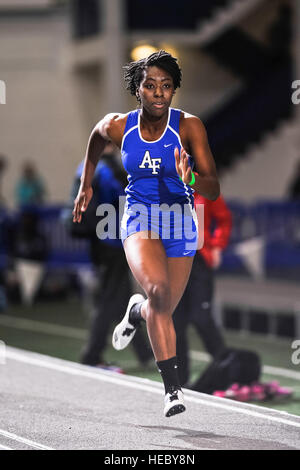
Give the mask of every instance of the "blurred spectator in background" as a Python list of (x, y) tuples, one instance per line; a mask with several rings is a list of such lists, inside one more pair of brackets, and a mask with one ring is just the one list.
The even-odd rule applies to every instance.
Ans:
[[(232, 224), (231, 213), (221, 195), (216, 201), (210, 201), (195, 193), (195, 205), (204, 204), (204, 247), (196, 253), (189, 281), (184, 294), (174, 314), (174, 322), (177, 338), (177, 349), (180, 381), (182, 385), (196, 391), (241, 401), (263, 401), (278, 398), (289, 398), (293, 393), (292, 389), (280, 386), (278, 382), (263, 383), (259, 382), (261, 371), (261, 361), (257, 353), (247, 350), (230, 348), (226, 344), (220, 328), (214, 319), (212, 307), (214, 288), (214, 273), (221, 263), (222, 253), (229, 241)], [(188, 382), (190, 377), (189, 354), (189, 346), (187, 340), (187, 331), (189, 324), (193, 324), (212, 360), (197, 380), (193, 383)]]
[(288, 4), (282, 5), (279, 9), (278, 16), (269, 29), (268, 34), (268, 38), (272, 54), (274, 61), (279, 62), (284, 61), (290, 58), (290, 54), (292, 38), (293, 37), (292, 30), (292, 8)]
[(6, 309), (7, 305), (7, 299), (5, 287), (5, 282), (3, 269), (0, 269), (0, 313), (4, 311)]
[(9, 216), (6, 206), (2, 191), (2, 184), (4, 173), (7, 167), (7, 162), (6, 158), (2, 155), (0, 155), (0, 312), (4, 310), (7, 305), (7, 301), (5, 287), (5, 276), (6, 264), (5, 260), (7, 244), (8, 232)]
[(7, 162), (6, 158), (2, 155), (0, 155), (0, 208), (5, 205), (5, 200), (2, 193), (2, 186), (3, 176), (7, 166)]
[(46, 192), (44, 184), (41, 178), (37, 173), (36, 169), (32, 162), (26, 162), (23, 167), (22, 175), (16, 186), (16, 196), (17, 204), (21, 207), (25, 205), (38, 205), (43, 204)]
[(14, 258), (18, 258), (23, 260), (38, 261), (45, 261), (48, 253), (46, 237), (39, 229), (39, 217), (36, 210), (27, 208), (22, 211), (15, 227), (10, 241), (11, 245), (11, 251)]
[[(222, 252), (226, 247), (228, 243), (231, 231), (232, 221), (231, 214), (224, 200), (221, 195), (216, 201), (211, 201), (206, 199), (199, 194), (195, 192), (195, 207), (201, 203), (204, 207), (204, 243), (203, 248), (196, 253), (189, 281), (184, 294), (174, 313), (174, 321), (177, 337), (177, 350), (179, 365), (179, 375), (182, 384), (187, 384), (190, 375), (189, 358), (189, 348), (187, 340), (187, 331), (189, 324), (194, 325), (198, 334), (201, 338), (208, 353), (214, 358), (221, 355), (226, 348), (224, 339), (219, 328), (216, 324), (212, 310), (212, 306), (214, 290), (214, 273), (221, 263)], [(203, 226), (198, 228), (203, 231)]]
[(6, 309), (7, 303), (7, 298), (5, 285), (6, 271), (6, 267), (7, 249), (8, 229), (8, 225), (9, 217), (6, 210), (2, 205), (2, 201), (1, 200), (0, 209), (0, 312)]
[(22, 300), (25, 303), (32, 304), (41, 286), (44, 273), (46, 259), (48, 255), (48, 245), (47, 240), (40, 227), (40, 219), (38, 211), (34, 208), (30, 207), (24, 207), (20, 212), (14, 223), (10, 225), (9, 246), (10, 261), (9, 266), (9, 275), (7, 281), (7, 290), (9, 299), (14, 302)]
[[(132, 294), (132, 282), (130, 272), (119, 235), (115, 238), (107, 238), (101, 241), (96, 234), (96, 226), (100, 219), (96, 214), (96, 209), (100, 203), (108, 203), (113, 205), (116, 211), (116, 226), (119, 227), (119, 197), (124, 195), (124, 189), (127, 184), (127, 177), (121, 165), (120, 158), (114, 146), (109, 143), (106, 147), (101, 159), (97, 166), (93, 182), (93, 197), (87, 210), (83, 215), (81, 224), (70, 223), (71, 235), (90, 239), (90, 254), (97, 280), (97, 286), (93, 296), (90, 328), (88, 341), (82, 353), (81, 363), (119, 371), (121, 370), (105, 362), (103, 357), (107, 344), (107, 339), (112, 324), (120, 320), (126, 310), (129, 299)], [(143, 366), (154, 357), (142, 330), (140, 330), (131, 343), (140, 362)], [(77, 170), (71, 197), (71, 203), (73, 208), (73, 202), (78, 192), (83, 166), (82, 161)]]
[(291, 181), (288, 187), (288, 197), (291, 199), (296, 199), (300, 200), (300, 160), (298, 160), (296, 164), (296, 167), (294, 173), (293, 171), (293, 176)]

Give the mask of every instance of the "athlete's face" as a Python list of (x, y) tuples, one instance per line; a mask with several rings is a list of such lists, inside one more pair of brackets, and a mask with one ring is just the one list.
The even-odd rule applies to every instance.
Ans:
[(142, 106), (145, 109), (151, 114), (155, 116), (160, 116), (164, 114), (170, 105), (171, 103), (174, 92), (174, 86), (172, 77), (164, 70), (155, 66), (149, 66), (144, 72), (144, 76), (137, 91), (137, 94), (140, 98)]

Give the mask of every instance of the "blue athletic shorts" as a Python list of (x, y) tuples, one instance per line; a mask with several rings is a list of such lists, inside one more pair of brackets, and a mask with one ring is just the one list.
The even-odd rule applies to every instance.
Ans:
[(153, 239), (161, 239), (165, 249), (167, 257), (177, 257), (194, 256), (197, 248), (198, 234), (198, 226), (196, 214), (191, 204), (174, 204), (170, 207), (162, 205), (158, 205), (152, 204), (151, 206), (137, 203), (129, 206), (127, 202), (123, 215), (121, 225), (121, 234), (122, 242), (131, 235), (138, 232), (145, 231), (145, 237)]

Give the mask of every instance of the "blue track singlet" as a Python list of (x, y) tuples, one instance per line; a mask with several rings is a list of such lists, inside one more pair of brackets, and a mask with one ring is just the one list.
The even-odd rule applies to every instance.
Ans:
[[(127, 119), (121, 149), (122, 158), (124, 167), (128, 174), (128, 185), (125, 190), (126, 194), (126, 204), (121, 226), (121, 234), (123, 242), (128, 236), (139, 231), (151, 231), (151, 238), (161, 238), (168, 257), (194, 256), (197, 244), (197, 222), (194, 207), (193, 189), (181, 181), (176, 170), (174, 152), (176, 146), (179, 150), (182, 146), (179, 133), (179, 125), (181, 110), (169, 108), (168, 120), (164, 131), (160, 138), (155, 141), (147, 141), (142, 138), (140, 127), (140, 110), (136, 110), (129, 113)], [(193, 158), (189, 157), (190, 166), (193, 166)]]

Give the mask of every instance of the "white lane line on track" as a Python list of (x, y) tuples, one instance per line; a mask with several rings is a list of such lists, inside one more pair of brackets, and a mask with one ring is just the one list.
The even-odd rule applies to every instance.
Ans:
[(88, 334), (87, 330), (57, 324), (53, 324), (45, 322), (41, 322), (24, 318), (17, 317), (13, 317), (8, 315), (0, 314), (0, 324), (7, 327), (41, 333), (51, 335), (66, 337), (74, 339), (85, 340)]
[[(86, 340), (88, 335), (87, 330), (72, 327), (33, 320), (16, 317), (12, 317), (2, 314), (0, 316), (0, 324), (7, 327), (47, 334), (81, 340)], [(267, 365), (264, 365), (262, 369), (263, 373), (276, 376), (289, 378), (295, 380), (300, 381), (300, 372), (289, 369), (275, 367)], [(190, 358), (203, 362), (207, 362), (211, 359), (207, 353), (199, 351), (190, 351)]]
[[(60, 372), (66, 373), (71, 375), (94, 379), (105, 382), (128, 387), (137, 390), (145, 391), (161, 395), (163, 394), (162, 387), (152, 386), (149, 379), (149, 385), (139, 382), (136, 378), (130, 377), (137, 380), (126, 380), (125, 375), (122, 379), (116, 378), (112, 372), (102, 373), (98, 373), (91, 371), (81, 369), (67, 365), (60, 365), (57, 361), (52, 362), (50, 357), (44, 357), (41, 359), (25, 356), (25, 350), (22, 354), (11, 350), (7, 350), (7, 358), (20, 362)], [(300, 419), (297, 415), (285, 414), (292, 419), (285, 419), (274, 414), (279, 412), (272, 410), (273, 415), (267, 415), (269, 410), (260, 408), (254, 405), (249, 406), (249, 409), (241, 407), (238, 404), (234, 405), (223, 403), (226, 399), (210, 396), (208, 400), (196, 397), (190, 396), (186, 394), (184, 399), (188, 402), (235, 412), (283, 424), (294, 427), (300, 428)], [(293, 419), (299, 419), (299, 421), (291, 421)]]
[(13, 449), (6, 446), (4, 446), (0, 444), (0, 450), (13, 450)]
[(4, 430), (0, 429), (0, 435), (4, 436), (5, 437), (27, 445), (30, 447), (42, 450), (55, 450), (51, 448), (44, 445), (28, 439), (22, 437)]

